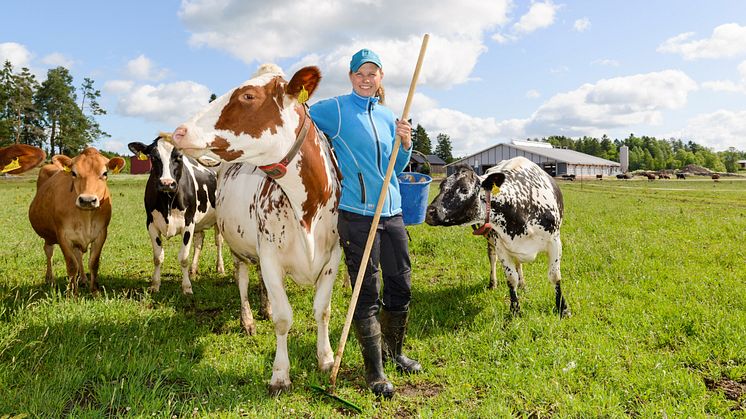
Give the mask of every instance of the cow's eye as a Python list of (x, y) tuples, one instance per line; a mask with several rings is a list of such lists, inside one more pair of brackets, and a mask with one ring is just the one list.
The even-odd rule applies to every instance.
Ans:
[(247, 93), (246, 92), (243, 96), (243, 99), (246, 100), (251, 100), (255, 99), (255, 96), (251, 94)]
[(465, 195), (468, 193), (468, 188), (462, 186), (462, 187), (459, 188), (459, 193)]
[(103, 178), (107, 178), (108, 176), (108, 171), (104, 171), (102, 175), (100, 176)]

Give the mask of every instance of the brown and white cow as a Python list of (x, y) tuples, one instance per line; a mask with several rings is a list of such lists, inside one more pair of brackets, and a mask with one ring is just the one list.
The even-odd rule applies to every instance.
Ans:
[(518, 314), (520, 310), (516, 288), (524, 283), (522, 263), (534, 261), (539, 252), (548, 253), (548, 278), (555, 288), (555, 308), (562, 317), (571, 314), (562, 294), (560, 283), (561, 278), (560, 267), (562, 248), (560, 233), (563, 215), (563, 202), (562, 193), (552, 178), (536, 164), (523, 157), (514, 157), (491, 168), (481, 177), (468, 167), (463, 166), (441, 183), (439, 193), (427, 209), (426, 223), (433, 226), (471, 225), (485, 223), (474, 233), (486, 234), (488, 241), (488, 253), (491, 264), (490, 289), (496, 286), (496, 259), (500, 260), (507, 278), (511, 302), (511, 313)]
[(0, 174), (11, 174), (16, 175), (27, 171), (39, 165), (46, 157), (46, 153), (40, 148), (24, 144), (14, 144), (12, 145), (0, 148)]
[[(317, 324), (317, 358), (319, 367), (326, 372), (333, 366), (333, 354), (329, 341), (328, 329), (331, 295), (341, 255), (337, 227), (337, 207), (340, 191), (337, 167), (332, 153), (323, 135), (318, 132), (301, 101), (314, 92), (321, 78), (317, 67), (303, 67), (287, 82), (278, 66), (266, 63), (247, 81), (214, 101), (198, 115), (176, 129), (173, 135), (174, 143), (188, 154), (223, 160), (218, 177), (217, 222), (234, 255), (244, 262), (258, 260), (271, 306), (277, 342), (270, 393), (277, 394), (290, 386), (287, 340), (292, 321), (292, 310), (284, 288), (284, 277), (289, 274), (296, 283), (315, 287), (314, 314)], [(241, 316), (245, 327), (250, 333), (251, 313), (248, 305), (246, 269), (241, 269), (239, 283), (242, 305)]]
[(45, 165), (40, 172), (37, 181), (37, 191), (29, 209), (29, 218), (34, 231), (45, 240), (44, 249), (47, 259), (46, 279), (50, 284), (53, 280), (52, 267), (52, 258), (55, 243), (60, 246), (65, 259), (71, 292), (76, 295), (78, 286), (78, 279), (86, 280), (83, 265), (82, 255), (90, 248), (89, 261), (89, 289), (95, 293), (101, 252), (107, 236), (107, 230), (111, 217), (112, 207), (107, 181), (109, 172), (118, 172), (126, 163), (121, 157), (109, 159), (99, 153), (95, 148), (88, 147), (79, 155), (73, 158), (58, 154), (52, 158), (53, 163)]

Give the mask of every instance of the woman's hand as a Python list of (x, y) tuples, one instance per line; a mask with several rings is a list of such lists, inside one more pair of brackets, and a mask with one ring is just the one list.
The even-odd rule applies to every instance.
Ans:
[(401, 143), (405, 150), (409, 150), (412, 146), (411, 133), (412, 129), (410, 124), (407, 120), (402, 120), (396, 119), (396, 129), (395, 133), (401, 138)]

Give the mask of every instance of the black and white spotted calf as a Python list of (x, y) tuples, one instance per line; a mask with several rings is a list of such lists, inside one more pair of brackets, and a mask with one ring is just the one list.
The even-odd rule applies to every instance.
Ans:
[[(168, 141), (162, 135), (147, 146), (137, 141), (128, 145), (129, 149), (138, 156), (149, 156), (152, 166), (145, 190), (144, 202), (146, 213), (146, 225), (153, 249), (154, 270), (150, 290), (156, 292), (160, 289), (161, 268), (164, 258), (163, 242), (160, 237), (170, 238), (177, 235), (182, 235), (182, 244), (178, 257), (182, 271), (182, 290), (184, 294), (193, 294), (190, 276), (194, 277), (197, 271), (205, 230), (214, 227), (217, 250), (217, 260), (216, 265), (218, 273), (224, 273), (224, 266), (222, 256), (222, 237), (217, 227), (215, 210), (216, 196), (216, 174), (189, 157), (185, 156)], [(194, 244), (194, 254), (190, 269), (188, 260), (192, 244)]]
[(560, 267), (562, 248), (560, 230), (563, 214), (563, 198), (560, 190), (552, 178), (534, 163), (521, 156), (502, 162), (491, 168), (481, 177), (468, 167), (461, 167), (441, 183), (439, 193), (427, 209), (426, 223), (433, 226), (473, 225), (484, 223), (488, 227), (477, 230), (488, 238), (488, 253), (491, 264), (490, 289), (496, 286), (496, 259), (500, 260), (507, 278), (510, 294), (512, 313), (517, 314), (520, 310), (516, 288), (524, 283), (522, 263), (534, 261), (539, 252), (548, 252), (548, 278), (555, 287), (556, 310), (564, 317), (570, 314), (561, 290), (560, 282), (561, 278)]

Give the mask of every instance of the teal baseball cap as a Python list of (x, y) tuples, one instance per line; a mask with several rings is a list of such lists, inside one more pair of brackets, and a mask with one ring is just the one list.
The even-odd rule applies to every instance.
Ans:
[(371, 50), (367, 49), (362, 49), (354, 54), (350, 62), (350, 72), (356, 72), (359, 68), (359, 67), (365, 63), (369, 62), (374, 64), (381, 68), (382, 66), (379, 56)]

